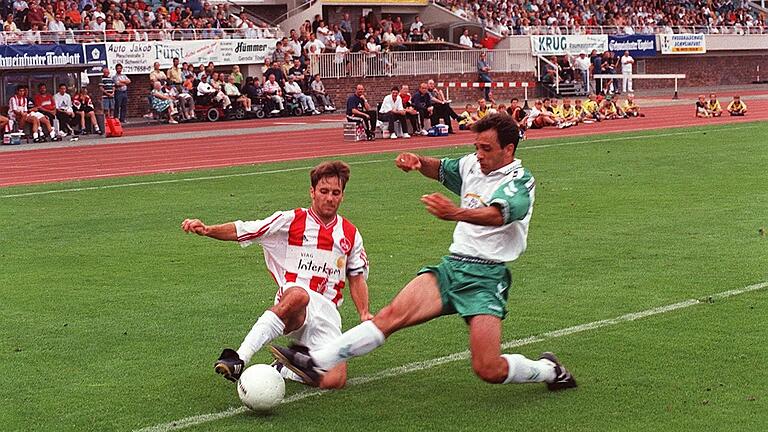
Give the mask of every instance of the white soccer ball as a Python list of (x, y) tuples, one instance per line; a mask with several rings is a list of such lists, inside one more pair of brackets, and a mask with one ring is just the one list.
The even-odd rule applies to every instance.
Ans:
[(279, 405), (283, 400), (285, 393), (285, 382), (279, 372), (269, 365), (263, 364), (256, 364), (246, 369), (242, 374), (237, 384), (237, 388), (238, 394), (243, 404), (248, 408), (254, 411), (261, 412), (269, 411)]

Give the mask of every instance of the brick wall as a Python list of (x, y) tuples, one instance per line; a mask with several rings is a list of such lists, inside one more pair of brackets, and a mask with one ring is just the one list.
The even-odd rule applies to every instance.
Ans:
[[(688, 77), (684, 80), (680, 81), (679, 85), (683, 87), (703, 87), (723, 85), (734, 85), (749, 84), (756, 79), (756, 68), (758, 64), (764, 75), (768, 75), (768, 54), (764, 51), (739, 51), (711, 53), (703, 56), (693, 55), (662, 56), (646, 59), (646, 73), (666, 74), (671, 73), (684, 73)], [(673, 86), (672, 80), (636, 80), (635, 84), (636, 88), (644, 89), (651, 88), (668, 88)]]

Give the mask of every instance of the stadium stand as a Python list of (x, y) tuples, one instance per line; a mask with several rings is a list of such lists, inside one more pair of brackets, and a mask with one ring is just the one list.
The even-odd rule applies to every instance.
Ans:
[(502, 35), (610, 33), (614, 34), (659, 33), (709, 33), (762, 34), (766, 32), (766, 14), (746, 0), (679, 0), (671, 1), (651, 0), (573, 1), (534, 2), (521, 0), (515, 1), (503, 0), (499, 1), (485, 0), (474, 1), (462, 0), (438, 0), (439, 4), (449, 9), (460, 18), (480, 23), (487, 29)]

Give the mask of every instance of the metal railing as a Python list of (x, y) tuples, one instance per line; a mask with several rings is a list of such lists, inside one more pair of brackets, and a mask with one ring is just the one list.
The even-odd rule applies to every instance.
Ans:
[[(671, 33), (680, 34), (733, 34), (737, 35), (754, 34), (768, 34), (768, 26), (760, 25), (748, 26), (628, 26), (529, 26), (506, 28), (509, 35), (576, 35), (599, 34), (619, 35), (636, 34), (667, 34)], [(488, 30), (499, 31), (494, 27)]]
[[(441, 50), (439, 51), (394, 51), (378, 53), (369, 53), (365, 52), (341, 54), (333, 53), (310, 55), (310, 70), (320, 74), (321, 78), (396, 76), (430, 75), (435, 76), (446, 74), (466, 74), (477, 75), (477, 63), (482, 50)], [(486, 50), (492, 72), (533, 72), (535, 65), (530, 51), (509, 50)]]
[[(543, 56), (538, 56), (538, 60), (542, 61), (551, 67), (555, 72), (555, 78), (554, 82), (557, 95), (560, 93), (559, 88), (560, 78), (559, 73), (559, 69), (558, 65), (550, 61)], [(540, 67), (541, 62), (537, 62), (537, 79), (541, 81), (542, 79)]]
[(289, 10), (281, 15), (273, 21), (273, 24), (278, 25), (284, 21), (298, 14), (314, 5), (317, 0), (308, 0), (297, 6)]
[(51, 31), (32, 31), (0, 32), (0, 44), (44, 44), (67, 43), (75, 44), (83, 43), (138, 41), (194, 40), (217, 39), (271, 39), (283, 37), (283, 32), (277, 27), (268, 27), (264, 28), (231, 28), (209, 29), (171, 29), (167, 30), (153, 29), (138, 29), (130, 30), (120, 33), (113, 31), (76, 30), (66, 30), (61, 32)]

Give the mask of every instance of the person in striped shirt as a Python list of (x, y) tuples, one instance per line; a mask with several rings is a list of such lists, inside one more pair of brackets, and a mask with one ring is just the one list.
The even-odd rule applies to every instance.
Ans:
[(536, 361), (519, 354), (502, 354), (502, 320), (507, 316), (507, 301), (512, 279), (506, 263), (516, 260), (526, 250), (528, 229), (532, 215), (535, 196), (535, 179), (515, 156), (519, 136), (517, 124), (508, 114), (504, 113), (486, 116), (473, 125), (475, 151), (462, 157), (438, 159), (409, 153), (397, 155), (395, 166), (405, 172), (417, 171), (426, 177), (437, 181), (460, 198), (460, 207), (441, 193), (422, 195), (421, 200), (428, 212), (439, 219), (456, 223), (449, 252), (438, 264), (426, 266), (371, 320), (363, 322), (321, 348), (304, 353), (294, 349), (272, 346), (272, 352), (275, 357), (308, 381), (323, 380), (329, 371), (351, 358), (364, 355), (383, 345), (389, 336), (402, 329), (421, 324), (444, 315), (459, 315), (468, 326), (471, 363), (475, 374), (485, 382), (498, 384), (544, 382), (551, 391), (576, 387), (576, 381), (554, 354), (545, 351)]
[[(298, 349), (318, 349), (341, 335), (341, 318), (337, 309), (343, 302), (343, 290), (347, 283), (361, 322), (374, 318), (369, 311), (367, 278), (369, 266), (361, 234), (351, 222), (337, 213), (344, 196), (344, 190), (350, 175), (349, 165), (339, 161), (318, 164), (310, 173), (311, 207), (276, 212), (264, 219), (251, 221), (236, 221), (219, 225), (207, 225), (198, 219), (185, 219), (182, 224), (183, 231), (220, 240), (237, 241), (243, 248), (257, 242), (261, 245), (269, 272), (278, 285), (274, 306), (264, 312), (246, 336), (238, 351), (226, 347), (214, 367), (216, 372), (235, 383), (252, 356), (266, 344), (281, 335), (287, 335), (294, 340)], [(341, 363), (328, 372), (321, 382), (313, 383), (322, 388), (340, 388), (345, 385), (347, 373), (346, 363)], [(281, 365), (276, 365), (285, 378), (302, 380)]]

